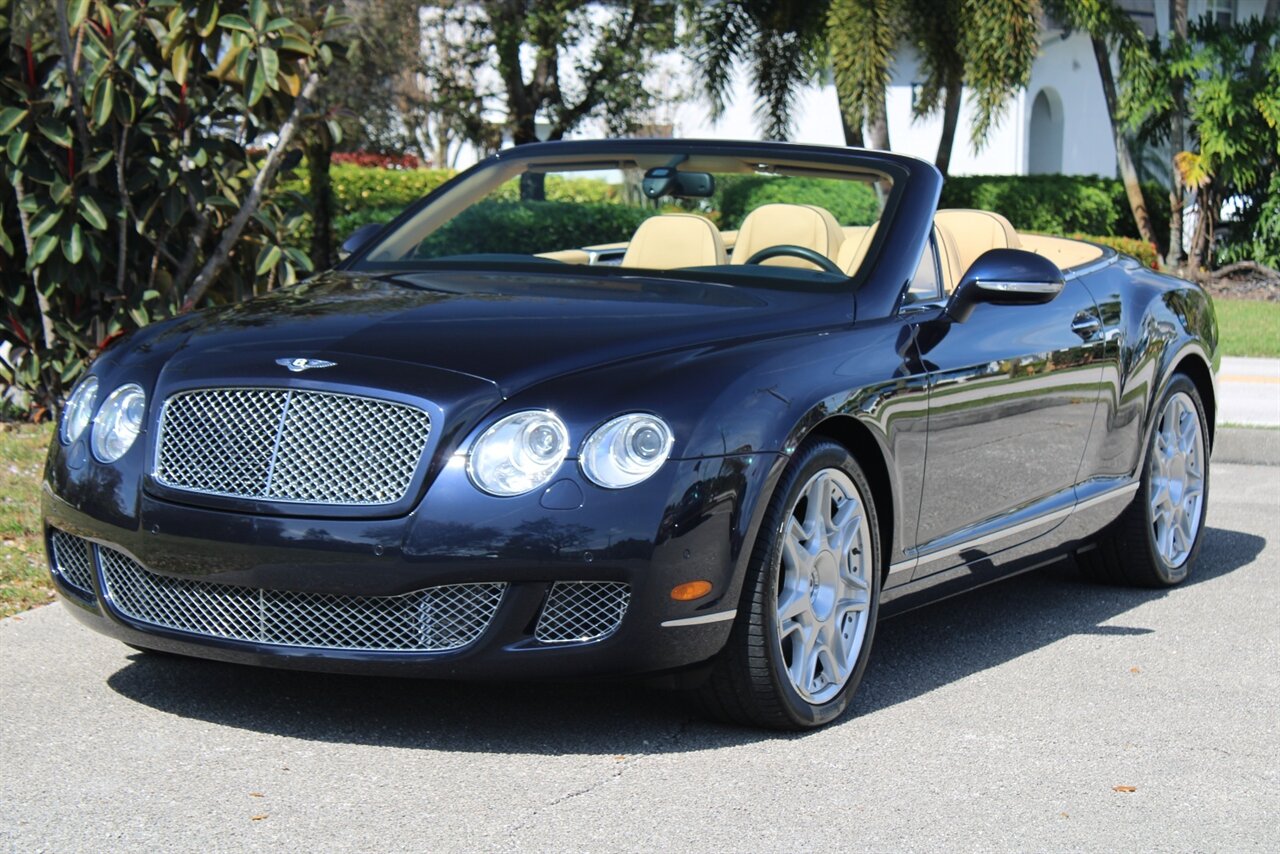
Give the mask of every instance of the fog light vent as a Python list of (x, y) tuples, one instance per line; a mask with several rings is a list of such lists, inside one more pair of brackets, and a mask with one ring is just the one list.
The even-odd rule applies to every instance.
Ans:
[(94, 600), (92, 577), (94, 572), (92, 546), (91, 541), (57, 530), (53, 530), (50, 539), (50, 553), (52, 570), (57, 579), (74, 592), (89, 600)]
[(630, 585), (617, 582), (586, 581), (582, 582), (557, 582), (553, 584), (535, 629), (535, 639), (545, 643), (577, 643), (601, 640), (617, 630), (629, 605)]

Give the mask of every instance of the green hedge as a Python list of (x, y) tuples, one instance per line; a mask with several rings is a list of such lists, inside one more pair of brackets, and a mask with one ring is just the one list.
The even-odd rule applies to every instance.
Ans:
[[(1024, 176), (969, 176), (948, 178), (944, 185), (939, 206), (943, 208), (971, 208), (994, 211), (1003, 214), (1020, 230), (1062, 235), (1076, 233), (1139, 238), (1122, 182), (1116, 179), (1088, 176), (1028, 175)], [(1168, 233), (1169, 210), (1167, 192), (1158, 185), (1148, 184), (1142, 187), (1157, 239)]]
[(784, 178), (749, 175), (745, 176), (718, 176), (714, 206), (719, 210), (719, 226), (725, 230), (738, 228), (747, 214), (761, 205), (773, 203), (810, 204), (828, 209), (841, 225), (868, 225), (878, 220), (880, 207), (871, 186), (861, 182), (788, 177)]
[(1138, 260), (1145, 266), (1155, 269), (1159, 269), (1159, 260), (1157, 256), (1155, 247), (1151, 244), (1136, 238), (1092, 235), (1077, 233), (1073, 233), (1068, 236), (1074, 239), (1084, 240), (1108, 246), (1121, 253), (1132, 256)]
[(512, 253), (527, 254), (629, 240), (637, 226), (656, 211), (615, 204), (517, 201), (483, 201), (466, 210), (423, 241), (414, 255), (421, 258), (478, 253)]

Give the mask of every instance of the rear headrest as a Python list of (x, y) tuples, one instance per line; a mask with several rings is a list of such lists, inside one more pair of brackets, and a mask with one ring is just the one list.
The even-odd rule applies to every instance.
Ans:
[(954, 256), (958, 259), (961, 276), (980, 255), (993, 248), (1021, 248), (1016, 231), (1008, 220), (1000, 214), (988, 211), (965, 209), (950, 209), (936, 211), (935, 222), (940, 228), (943, 238), (953, 240)]
[[(739, 230), (731, 263), (742, 264), (758, 251), (767, 247), (784, 244), (796, 245), (814, 250), (835, 261), (844, 240), (844, 234), (835, 218), (826, 210), (815, 205), (767, 204), (757, 208), (747, 215)], [(763, 262), (767, 264), (813, 269), (815, 265), (801, 259), (790, 257), (779, 257)]]
[(642, 222), (633, 235), (622, 261), (622, 266), (655, 269), (671, 269), (725, 264), (727, 260), (725, 247), (719, 231), (709, 219), (693, 214), (675, 213), (654, 216)]

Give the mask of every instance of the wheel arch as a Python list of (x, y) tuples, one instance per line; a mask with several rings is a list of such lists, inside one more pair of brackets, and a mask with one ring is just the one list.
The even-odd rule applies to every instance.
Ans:
[(1187, 376), (1195, 386), (1203, 404), (1207, 423), (1209, 444), (1211, 449), (1214, 442), (1217, 405), (1215, 383), (1213, 375), (1208, 363), (1202, 356), (1194, 352), (1188, 352), (1181, 355), (1176, 361), (1171, 374), (1181, 374)]
[(882, 580), (887, 575), (894, 546), (894, 532), (898, 513), (895, 504), (895, 490), (886, 453), (870, 428), (853, 416), (835, 415), (816, 424), (804, 437), (806, 442), (816, 438), (831, 440), (844, 447), (856, 460), (866, 476), (872, 490), (875, 503), (881, 546), (881, 565)]

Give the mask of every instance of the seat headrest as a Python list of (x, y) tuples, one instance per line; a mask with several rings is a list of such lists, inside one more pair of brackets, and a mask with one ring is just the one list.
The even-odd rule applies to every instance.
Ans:
[(633, 235), (622, 260), (622, 266), (661, 269), (722, 265), (727, 262), (726, 251), (719, 231), (710, 220), (696, 214), (674, 213), (653, 216), (642, 222)]
[(1008, 220), (1000, 214), (988, 211), (965, 209), (948, 209), (936, 211), (935, 220), (944, 238), (953, 241), (954, 256), (958, 259), (961, 276), (980, 255), (993, 248), (1021, 248), (1016, 231)]
[[(761, 249), (782, 244), (797, 245), (814, 250), (835, 261), (844, 240), (844, 232), (830, 212), (818, 206), (774, 203), (763, 205), (751, 211), (743, 221), (736, 240), (731, 263), (742, 264)], [(815, 269), (815, 265), (802, 259), (790, 257), (777, 257), (764, 262), (765, 264)]]

